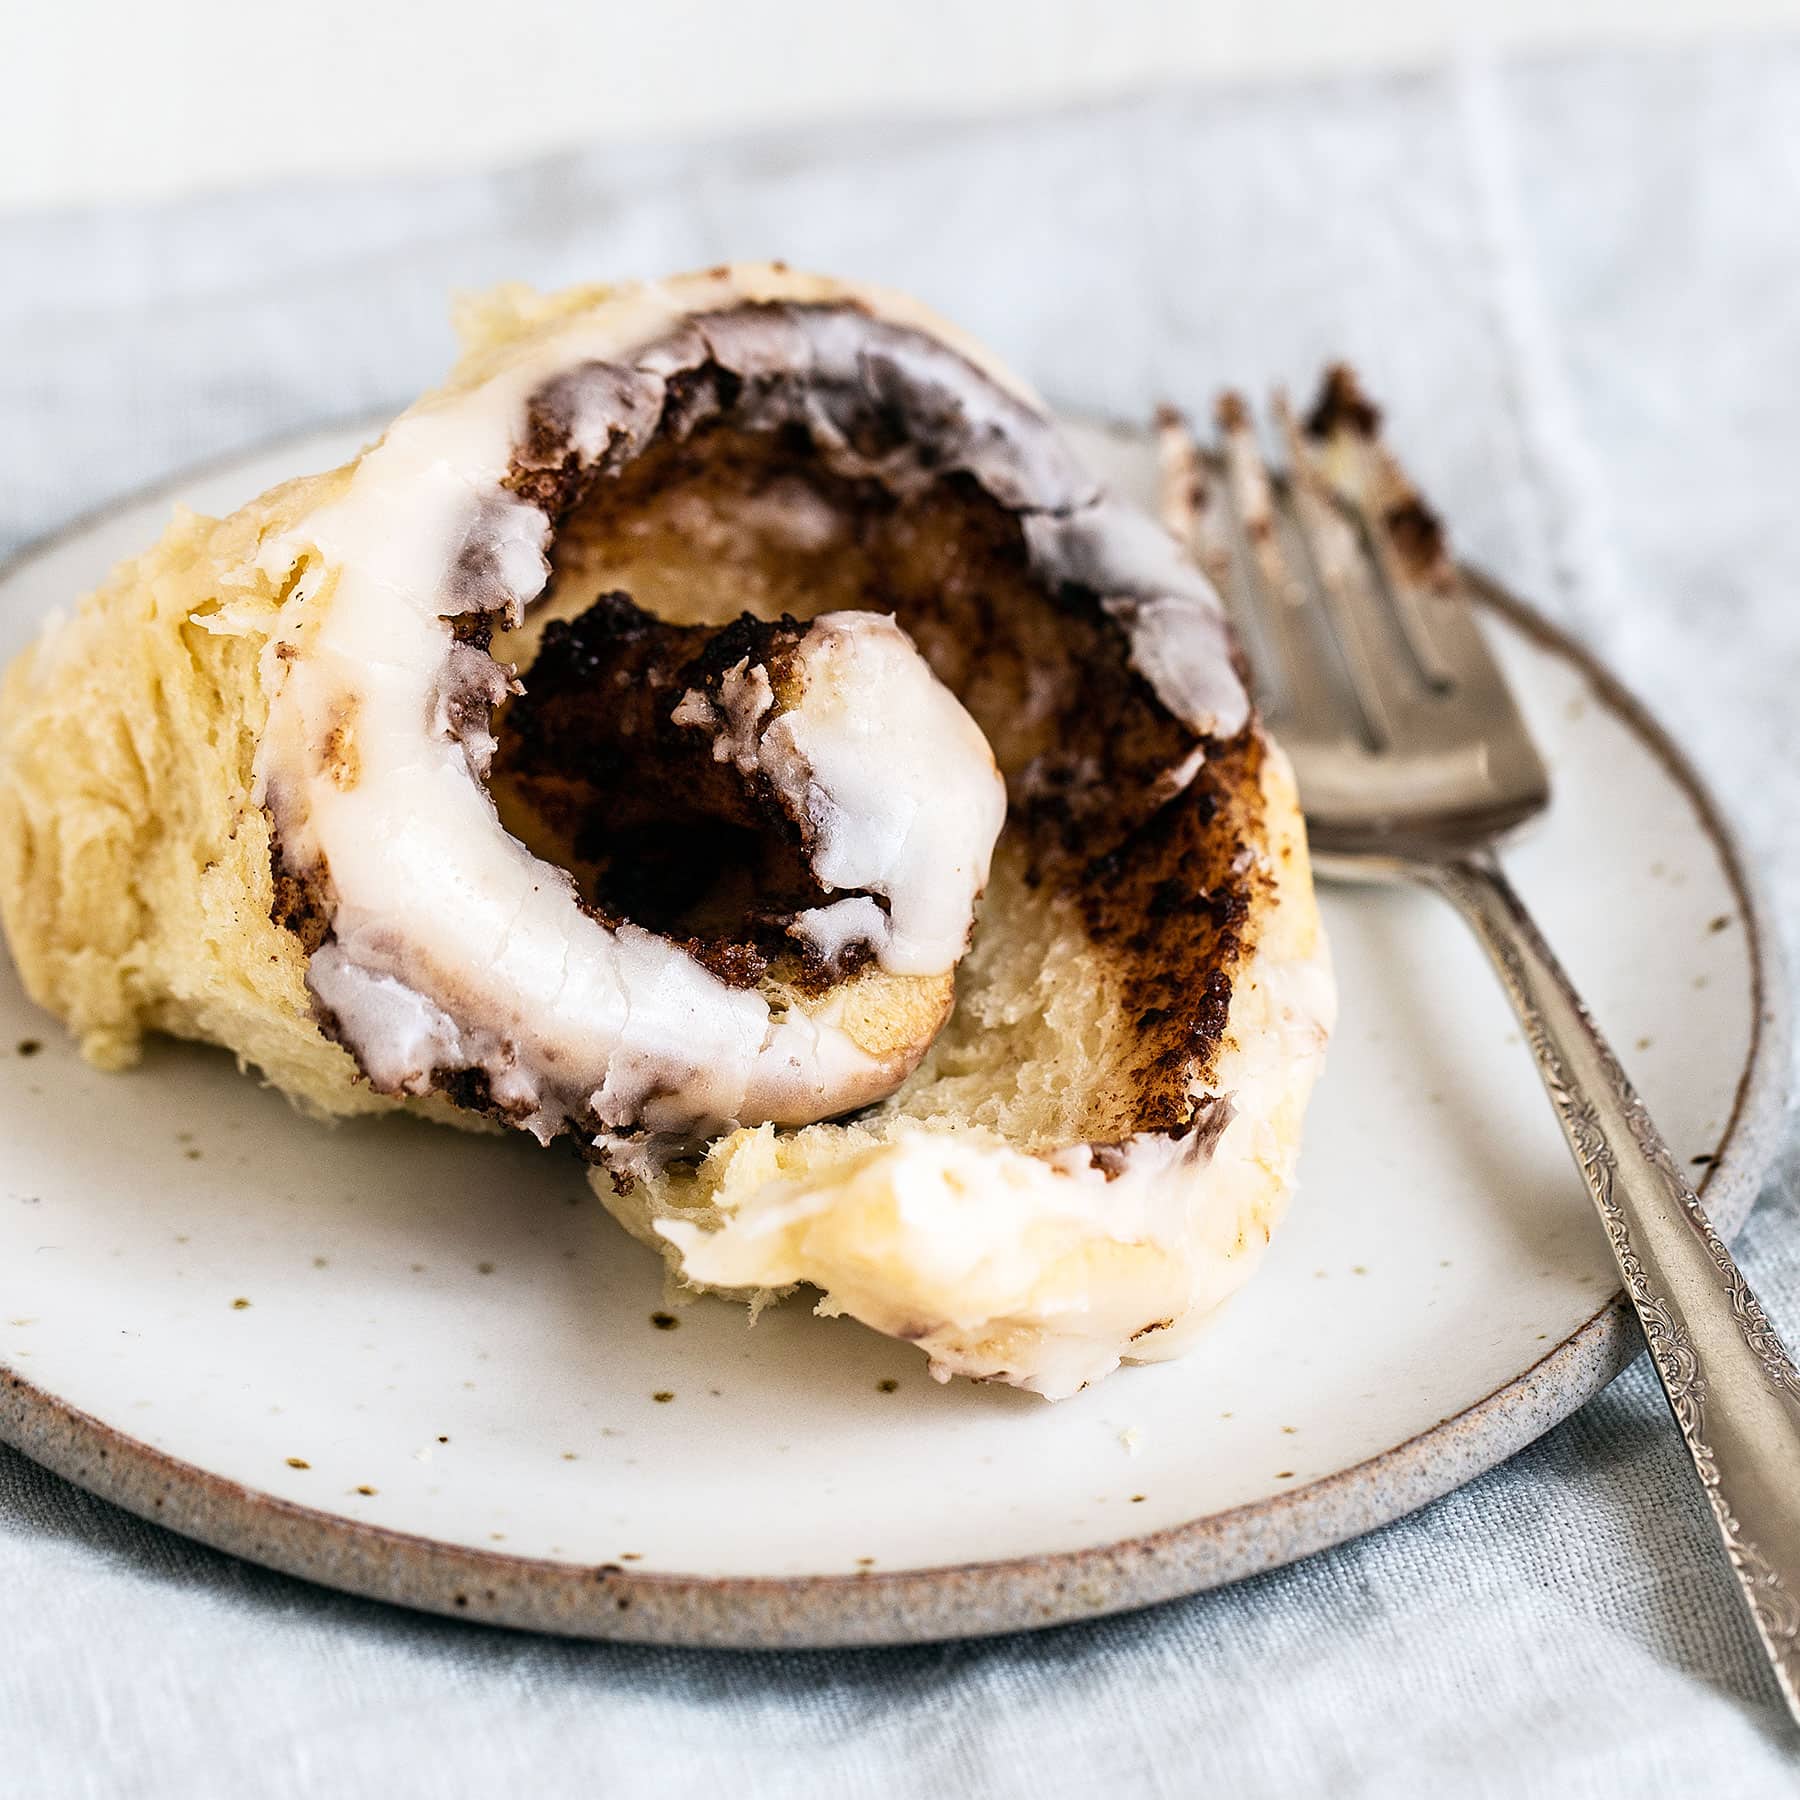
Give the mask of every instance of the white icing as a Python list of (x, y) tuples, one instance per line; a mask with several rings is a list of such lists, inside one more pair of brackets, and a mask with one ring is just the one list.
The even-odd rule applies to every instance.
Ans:
[[(262, 665), (271, 708), (257, 763), (257, 797), (272, 807), (286, 864), (318, 875), (332, 907), (333, 946), (313, 959), (313, 991), (373, 1082), (408, 1092), (440, 1069), (480, 1069), (495, 1100), (542, 1134), (575, 1117), (682, 1132), (764, 1120), (804, 1123), (890, 1093), (908, 1062), (868, 1057), (835, 1025), (794, 1012), (777, 1023), (758, 994), (728, 987), (668, 941), (630, 927), (611, 932), (582, 910), (569, 877), (505, 834), (479, 781), (492, 735), (454, 715), (445, 687), (458, 655), (446, 615), (494, 610), (516, 621), (548, 580), (549, 519), (501, 486), (547, 396), (582, 456), (610, 464), (640, 448), (660, 412), (667, 375), (713, 356), (746, 378), (743, 412), (752, 424), (803, 418), (838, 465), (903, 477), (925, 466), (911, 440), (873, 463), (854, 447), (849, 427), (874, 406), (929, 416), (932, 466), (965, 468), (1006, 505), (1058, 515), (1031, 543), (1050, 581), (1082, 561), (1132, 637), (1134, 658), (1181, 718), (1235, 729), (1210, 637), (1223, 630), (1209, 590), (1178, 563), (1112, 576), (1104, 534), (1077, 528), (1110, 517), (1048, 423), (977, 351), (902, 301), (880, 296), (877, 316), (843, 307), (799, 310), (836, 291), (771, 270), (745, 270), (621, 290), (526, 342), (476, 385), (431, 398), (401, 417), (355, 467), (341, 496), (265, 546), (264, 565), (279, 579), (301, 574)], [(890, 926), (879, 953), (891, 969), (939, 973), (960, 955), (1000, 805), (989, 752), (952, 698), (934, 686), (890, 623), (888, 631), (829, 629), (816, 646), (818, 703), (784, 715), (757, 743), (757, 766), (804, 797), (822, 879), (888, 897)], [(889, 740), (873, 750), (854, 699), (865, 658), (870, 676), (893, 681)], [(319, 751), (353, 733), (353, 780)], [(945, 769), (960, 755), (983, 779), (945, 784)], [(748, 751), (741, 723), (727, 720), (732, 758)]]
[[(671, 721), (679, 726), (711, 730), (717, 723), (717, 715), (710, 699), (699, 690), (689, 690), (670, 712)], [(724, 753), (720, 754), (719, 743), (715, 743), (715, 760), (725, 760), (730, 753), (729, 740), (721, 739), (725, 746)]]
[(879, 926), (868, 934), (880, 966), (893, 973), (934, 976), (952, 969), (966, 949), (976, 901), (986, 884), (992, 849), (1006, 815), (1006, 791), (985, 738), (956, 698), (937, 680), (900, 627), (884, 614), (851, 612), (822, 615), (809, 627), (795, 654), (804, 685), (801, 700), (767, 726), (759, 746), (762, 765), (793, 815), (804, 819), (812, 834), (811, 868), (826, 891), (864, 890), (890, 902)]
[[(744, 775), (756, 770), (759, 758), (759, 728), (774, 704), (774, 694), (765, 668), (760, 665), (750, 666), (747, 656), (725, 672), (720, 685), (719, 709), (714, 709), (708, 702), (708, 723), (718, 722), (718, 711), (723, 710), (722, 728), (712, 747), (714, 759), (721, 762), (729, 761)], [(680, 706), (671, 716), (677, 724), (692, 723), (694, 708), (684, 717)], [(874, 695), (863, 695), (864, 705), (877, 704)], [(691, 694), (684, 699), (683, 706), (699, 696)]]
[(1103, 608), (1126, 628), (1132, 662), (1173, 715), (1200, 736), (1229, 737), (1242, 730), (1249, 718), (1249, 701), (1232, 659), (1229, 628), (1215, 589), (1167, 530), (1140, 510), (1106, 496), (1093, 505), (1069, 516), (1033, 515), (1025, 519), (1026, 542), (1036, 560), (1059, 568), (1067, 579), (1096, 591)]
[(518, 688), (511, 671), (472, 646), (454, 643), (446, 658), (432, 706), (430, 729), (436, 738), (459, 740), (473, 772), (479, 780), (487, 777), (498, 743), (490, 728), (492, 709)]
[(523, 606), (540, 592), (548, 576), (548, 522), (539, 509), (503, 493), (487, 499), (475, 514), (456, 559), (456, 573), (445, 610), (465, 611), (496, 610), (504, 613), (506, 625), (515, 626), (521, 621)]
[(788, 931), (832, 963), (852, 942), (868, 942), (888, 972), (925, 976), (947, 974), (962, 956), (1006, 812), (1006, 789), (981, 730), (891, 617), (869, 612), (839, 612), (812, 620), (791, 656), (795, 699), (778, 708), (766, 668), (744, 657), (722, 675), (717, 702), (697, 690), (687, 691), (669, 715), (674, 724), (714, 732), (712, 755), (748, 776), (761, 771), (806, 839), (809, 867), (825, 891), (868, 890), (860, 898), (799, 913)]
[[(315, 993), (373, 1083), (400, 1092), (430, 1083), (423, 1056), (441, 1055), (440, 1068), (482, 1067), (497, 1101), (552, 1127), (591, 1112), (607, 1125), (688, 1131), (759, 1119), (798, 1123), (863, 1104), (890, 1091), (906, 1069), (864, 1054), (843, 1031), (792, 1015), (777, 1024), (759, 995), (727, 986), (665, 939), (629, 928), (613, 933), (583, 912), (569, 877), (504, 833), (460, 743), (425, 727), (441, 718), (440, 675), (457, 648), (443, 619), (445, 569), (460, 548), (471, 496), (504, 476), (526, 397), (547, 371), (528, 365), (429, 412), (405, 416), (359, 465), (345, 494), (270, 552), (281, 563), (311, 556), (327, 573), (319, 592), (300, 598), (284, 635), (291, 661), (270, 644), (264, 675), (275, 694), (258, 762), (288, 857), (299, 867), (323, 864), (334, 903), (334, 953), (313, 958)], [(354, 707), (360, 779), (342, 788), (315, 769), (313, 747), (324, 742), (348, 700)], [(502, 560), (520, 607), (542, 586), (545, 566), (509, 554)]]
[(876, 900), (867, 896), (854, 896), (828, 905), (798, 912), (788, 926), (789, 935), (813, 948), (828, 965), (832, 965), (853, 945), (861, 943), (878, 944), (888, 932), (888, 918)]
[(330, 942), (312, 956), (309, 979), (316, 997), (334, 1013), (348, 1037), (369, 1047), (365, 1073), (382, 1090), (422, 1095), (430, 1091), (432, 1070), (458, 1062), (462, 1053), (461, 1033), (451, 1017), (424, 996), (393, 977), (374, 972), (348, 959), (340, 945)]

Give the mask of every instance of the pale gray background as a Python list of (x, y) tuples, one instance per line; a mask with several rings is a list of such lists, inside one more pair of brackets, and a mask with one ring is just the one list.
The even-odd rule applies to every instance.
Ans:
[[(1681, 735), (1732, 806), (1785, 918), (1800, 895), (1800, 610), (1800, 40), (1455, 70), (1428, 76), (1192, 92), (952, 133), (914, 126), (676, 150), (622, 147), (487, 178), (290, 189), (161, 208), (0, 220), (0, 551), (173, 466), (411, 395), (445, 366), (444, 290), (514, 275), (549, 283), (769, 254), (914, 287), (977, 330), (1064, 404), (1135, 416), (1166, 395), (1199, 407), (1218, 383), (1306, 382), (1324, 358), (1359, 362), (1465, 551), (1589, 637)], [(566, 1793), (855, 1795), (1520, 1794), (1800, 1790), (1799, 1766), (1654, 1386), (1642, 1366), (1511, 1466), (1377, 1536), (1224, 1593), (1042, 1636), (893, 1653), (745, 1656), (576, 1646), (430, 1621), (314, 1590), (174, 1540), (0, 1453), (0, 1794), (209, 1795)], [(1800, 1332), (1800, 1223), (1791, 1156), (1743, 1238), (1746, 1265), (1777, 1320)], [(300, 96), (270, 93), (271, 124), (305, 128)]]
[(58, 0), (0, 7), (0, 68), (19, 71), (0, 110), (0, 208), (143, 200), (329, 174), (438, 174), (643, 137), (898, 117), (993, 116), (1114, 96), (1149, 84), (1428, 67), (1471, 37), (1511, 50), (1666, 44), (1800, 23), (1800, 0), (1166, 0), (658, 0), (655, 5), (494, 0), (309, 0), (304, 9), (249, 0)]

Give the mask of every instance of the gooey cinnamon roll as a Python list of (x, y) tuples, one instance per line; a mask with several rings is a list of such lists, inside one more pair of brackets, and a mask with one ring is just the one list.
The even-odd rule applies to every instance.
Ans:
[(688, 1284), (763, 1300), (795, 1288), (927, 1351), (932, 1368), (1067, 1395), (1124, 1361), (1168, 1356), (1250, 1271), (1283, 1202), (1333, 1003), (1291, 780), (1252, 712), (1217, 595), (1171, 535), (1096, 485), (1031, 394), (978, 347), (907, 299), (763, 265), (543, 298), (510, 289), (469, 310), (460, 368), (345, 468), (275, 490), (226, 521), (184, 518), (14, 667), (0, 717), (0, 913), (28, 984), (103, 1065), (124, 1064), (150, 1028), (222, 1042), (313, 1111), (407, 1107), (575, 1145), (603, 1201)]

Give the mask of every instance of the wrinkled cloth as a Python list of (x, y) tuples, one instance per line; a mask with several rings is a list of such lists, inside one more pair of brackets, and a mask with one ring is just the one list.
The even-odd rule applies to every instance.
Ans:
[[(773, 135), (716, 146), (611, 148), (486, 177), (295, 188), (152, 209), (0, 220), (0, 551), (176, 467), (409, 397), (446, 366), (445, 290), (515, 277), (546, 285), (769, 255), (912, 288), (988, 339), (1061, 405), (1135, 418), (1166, 397), (1200, 410), (1218, 385), (1306, 387), (1327, 358), (1354, 360), (1464, 551), (1586, 637), (1673, 727), (1727, 800), (1784, 922), (1800, 903), (1800, 403), (1800, 41), (1777, 39), (1692, 52), (1457, 67), (1428, 76), (1176, 93), (1004, 125)], [(861, 1653), (724, 1654), (572, 1644), (446, 1623), (315, 1589), (165, 1535), (0, 1451), (0, 1792), (37, 1795), (789, 1795), (1551, 1795), (1800, 1790), (1800, 1760), (1645, 1363), (1516, 1460), (1390, 1529), (1259, 1579), (1142, 1614), (987, 1642)], [(1789, 1152), (1740, 1242), (1748, 1274), (1791, 1337), (1800, 1332), (1800, 1156)]]

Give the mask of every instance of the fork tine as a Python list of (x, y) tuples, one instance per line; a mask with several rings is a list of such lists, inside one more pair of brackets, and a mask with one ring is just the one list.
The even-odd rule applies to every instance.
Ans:
[(1398, 680), (1386, 628), (1386, 597), (1370, 567), (1354, 522), (1346, 515), (1298, 423), (1283, 390), (1275, 390), (1271, 406), (1283, 438), (1289, 464), (1291, 507), (1342, 652), (1354, 691), (1376, 749), (1395, 741), (1394, 709), (1405, 703), (1404, 676)]
[(1170, 405), (1156, 410), (1155, 429), (1159, 468), (1158, 514), (1165, 524), (1187, 547), (1227, 604), (1235, 601), (1233, 531), (1220, 485), (1208, 465), (1187, 416)]
[(1466, 660), (1471, 646), (1465, 633), (1472, 630), (1463, 607), (1447, 607), (1437, 603), (1455, 590), (1455, 576), (1439, 523), (1378, 433), (1379, 416), (1347, 364), (1331, 366), (1306, 429), (1327, 485), (1359, 517), (1402, 635), (1429, 687), (1441, 691), (1451, 686), (1457, 665)]
[(1280, 708), (1312, 730), (1324, 729), (1322, 722), (1341, 717), (1345, 711), (1329, 652), (1311, 616), (1314, 610), (1306, 582), (1280, 544), (1280, 522), (1269, 477), (1245, 403), (1235, 392), (1222, 394), (1216, 411), (1224, 464), (1226, 508), (1235, 529), (1230, 532), (1233, 561), (1241, 588), (1249, 597), (1248, 608), (1265, 624), (1284, 703)]
[(1332, 369), (1311, 433), (1331, 488), (1361, 521), (1369, 552), (1402, 631), (1426, 681), (1435, 693), (1516, 712), (1510, 691), (1462, 593), (1438, 521), (1377, 431), (1373, 409), (1363, 399), (1349, 370)]
[[(1486, 788), (1541, 797), (1548, 778), (1502, 669), (1478, 624), (1461, 578), (1451, 560), (1441, 526), (1380, 434), (1379, 416), (1346, 366), (1330, 369), (1319, 401), (1309, 419), (1296, 459), (1319, 476), (1324, 501), (1349, 519), (1363, 569), (1389, 621), (1407, 642), (1419, 678), (1396, 718), (1405, 747), (1416, 754), (1476, 755), (1484, 760)], [(1388, 664), (1398, 661), (1399, 643), (1390, 639)]]
[(1265, 676), (1276, 656), (1269, 642), (1269, 626), (1248, 604), (1243, 584), (1236, 577), (1235, 531), (1218, 468), (1205, 454), (1187, 416), (1177, 408), (1166, 404), (1157, 409), (1154, 424), (1159, 473), (1157, 515), (1199, 565), (1225, 605), (1240, 646), (1253, 671)]
[[(1180, 420), (1163, 420), (1163, 500), (1167, 517), (1271, 647), (1264, 674), (1278, 677), (1283, 705), (1264, 705), (1291, 752), (1315, 846), (1346, 871), (1362, 862), (1388, 869), (1426, 844), (1482, 846), (1541, 812), (1549, 797), (1548, 775), (1496, 658), (1472, 616), (1477, 591), (1451, 562), (1435, 520), (1379, 437), (1377, 417), (1343, 371), (1302, 426), (1281, 394), (1273, 396), (1273, 421), (1286, 442), (1286, 473), (1271, 472), (1243, 399), (1229, 392), (1219, 401), (1217, 448), (1198, 453)], [(1416, 628), (1423, 655), (1406, 648)]]

